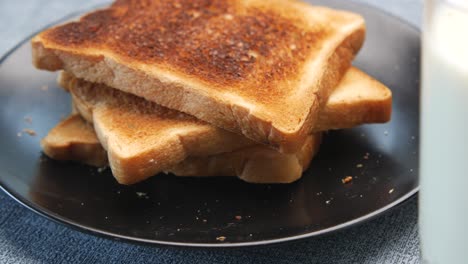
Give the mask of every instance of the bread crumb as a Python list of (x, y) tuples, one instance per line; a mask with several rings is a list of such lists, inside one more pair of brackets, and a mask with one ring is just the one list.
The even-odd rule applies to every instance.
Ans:
[(330, 205), (331, 200), (327, 200), (325, 203), (328, 205), (329, 203)]
[(101, 173), (106, 170), (107, 167), (101, 167), (97, 168), (98, 173)]
[(143, 192), (136, 192), (136, 195), (140, 198), (144, 198), (148, 199), (149, 197), (148, 198), (147, 193)]
[(368, 160), (370, 155), (371, 154), (367, 152), (366, 154), (365, 152), (365, 156), (364, 154), (363, 159)]
[(224, 236), (218, 236), (220, 237), (216, 237), (216, 240), (222, 242), (226, 240), (226, 237)]
[(207, 223), (207, 219), (203, 219), (202, 221), (203, 223)]
[(30, 124), (32, 124), (32, 118), (28, 116), (25, 116), (24, 119), (24, 121)]
[(394, 191), (393, 187), (392, 189), (390, 189), (388, 193), (390, 194), (394, 192)]
[(353, 177), (351, 176), (346, 176), (346, 177), (342, 179), (342, 183), (345, 184), (350, 183), (353, 179)]
[(242, 216), (238, 215), (236, 215), (235, 218), (237, 220), (241, 220), (242, 218)]
[(34, 130), (30, 129), (23, 129), (23, 133), (24, 132), (31, 136), (35, 136), (36, 134), (36, 132)]
[(43, 87), (42, 85), (40, 89), (43, 91), (48, 91), (49, 87), (47, 85), (43, 85)]
[(18, 132), (17, 135), (17, 137), (22, 137), (22, 133), (20, 132)]
[(177, 228), (176, 231), (179, 232), (182, 230), (179, 228)]
[(363, 164), (358, 164), (357, 163), (356, 168), (362, 168), (363, 166)]

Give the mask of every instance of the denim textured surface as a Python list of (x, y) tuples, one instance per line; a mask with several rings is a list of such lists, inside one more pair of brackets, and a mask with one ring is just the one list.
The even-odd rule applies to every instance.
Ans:
[[(419, 263), (419, 244), (417, 232), (417, 202), (415, 198), (381, 217), (361, 225), (333, 234), (313, 239), (309, 239), (291, 243), (260, 247), (235, 249), (192, 249), (138, 245), (115, 241), (85, 234), (49, 220), (28, 210), (0, 191), (0, 263), (166, 263)], [(4, 54), (16, 44), (30, 34), (74, 11), (88, 8), (108, 1), (98, 0), (17, 0), (13, 1), (3, 0), (0, 3), (0, 55)], [(415, 26), (420, 25), (422, 0), (395, 0), (389, 1), (359, 0), (383, 9), (408, 21)]]

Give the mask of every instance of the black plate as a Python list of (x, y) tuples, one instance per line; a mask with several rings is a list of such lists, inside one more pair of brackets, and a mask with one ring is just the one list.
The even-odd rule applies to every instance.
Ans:
[[(70, 109), (69, 95), (57, 88), (55, 82), (56, 74), (35, 70), (31, 65), (30, 46), (28, 42), (22, 43), (2, 60), (0, 68), (0, 142), (2, 147), (0, 154), (0, 184), (5, 191), (32, 210), (58, 221), (85, 230), (118, 238), (150, 243), (192, 246), (240, 246), (264, 244), (314, 236), (334, 231), (368, 219), (402, 202), (415, 193), (418, 187), (418, 155), (419, 91), (418, 87), (419, 69), (420, 36), (417, 30), (400, 20), (372, 8), (344, 0), (326, 0), (322, 4), (358, 12), (366, 18), (368, 31), (366, 43), (355, 64), (393, 89), (394, 107), (392, 122), (384, 125), (370, 125), (348, 130), (331, 132), (326, 135), (320, 152), (302, 179), (290, 185), (254, 185), (245, 183), (235, 178), (219, 178), (191, 179), (160, 175), (134, 186), (121, 186), (116, 183), (109, 170), (100, 173), (96, 169), (71, 163), (57, 162), (42, 156), (39, 141)], [(26, 128), (32, 129), (38, 134), (32, 137), (24, 132), (20, 138), (17, 133)], [(347, 175), (355, 176), (353, 182), (345, 185), (340, 180)], [(227, 237), (224, 242), (216, 241), (219, 236)], [(33, 118), (29, 124), (25, 117)]]

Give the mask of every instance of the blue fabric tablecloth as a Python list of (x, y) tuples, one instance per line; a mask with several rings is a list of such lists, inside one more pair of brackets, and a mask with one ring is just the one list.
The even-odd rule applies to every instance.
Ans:
[[(188, 249), (139, 245), (110, 240), (82, 233), (44, 218), (28, 210), (0, 191), (0, 263), (136, 263), (301, 263), (419, 263), (419, 244), (417, 232), (417, 202), (415, 198), (385, 215), (362, 225), (322, 237), (285, 244), (251, 248), (231, 249)], [(47, 1), (39, 0), (0, 0), (0, 54), (4, 54), (16, 44), (27, 36), (48, 24), (72, 12), (106, 2), (102, 0), (51, 0)], [(359, 0), (383, 9), (401, 17), (415, 25), (420, 25), (422, 0), (395, 0), (389, 1)]]

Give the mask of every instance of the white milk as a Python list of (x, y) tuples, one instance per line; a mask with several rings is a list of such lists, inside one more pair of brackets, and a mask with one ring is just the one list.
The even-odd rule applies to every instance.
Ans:
[(456, 9), (446, 4), (437, 4), (434, 0), (432, 15), (427, 19), (423, 40), (422, 109), (421, 136), (420, 203), (419, 216), (422, 256), (425, 263), (449, 264), (468, 263), (468, 11), (461, 8)]

